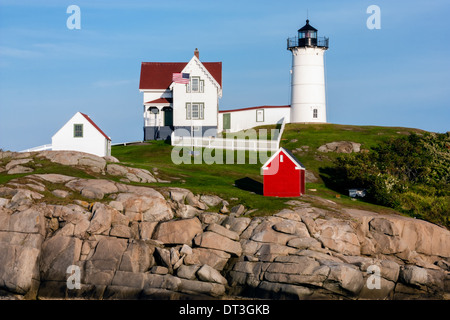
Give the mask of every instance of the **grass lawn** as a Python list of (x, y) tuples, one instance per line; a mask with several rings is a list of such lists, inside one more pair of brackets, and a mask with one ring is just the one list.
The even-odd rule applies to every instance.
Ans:
[[(262, 177), (259, 172), (263, 162), (259, 161), (255, 164), (249, 164), (249, 155), (260, 157), (256, 153), (246, 154), (246, 162), (242, 164), (208, 164), (204, 163), (195, 164), (199, 159), (190, 158), (192, 164), (174, 164), (171, 158), (172, 146), (161, 141), (151, 141), (140, 145), (116, 146), (112, 148), (112, 155), (118, 158), (122, 163), (154, 171), (155, 167), (159, 173), (158, 178), (170, 180), (171, 184), (163, 183), (150, 184), (155, 187), (179, 187), (186, 188), (197, 194), (215, 194), (229, 201), (231, 206), (235, 204), (242, 204), (249, 209), (258, 209), (251, 215), (268, 215), (287, 207), (286, 202), (295, 198), (285, 198), (263, 197), (262, 192)], [(405, 128), (341, 125), (328, 124), (287, 124), (280, 145), (291, 150), (307, 145), (309, 150), (296, 153), (300, 161), (320, 179), (317, 183), (306, 183), (307, 194), (319, 196), (349, 207), (387, 212), (393, 212), (393, 210), (360, 201), (352, 201), (347, 195), (341, 195), (325, 186), (320, 176), (320, 170), (330, 165), (337, 155), (333, 153), (324, 154), (316, 151), (319, 146), (329, 142), (338, 141), (350, 141), (361, 143), (361, 148), (368, 149), (376, 145), (382, 140), (413, 132), (420, 132), (420, 130)], [(303, 201), (314, 201), (309, 198), (299, 198)], [(211, 152), (208, 148), (202, 152)], [(234, 158), (238, 159), (235, 151)], [(266, 158), (271, 155), (263, 154)], [(263, 128), (272, 129), (267, 126)]]
[[(117, 146), (112, 147), (112, 155), (116, 157), (125, 165), (147, 169), (153, 173), (157, 172), (159, 179), (171, 181), (168, 183), (159, 182), (147, 185), (159, 189), (170, 187), (180, 187), (188, 189), (197, 194), (215, 194), (230, 202), (230, 207), (237, 204), (243, 204), (248, 210), (257, 209), (250, 216), (269, 215), (287, 207), (286, 202), (290, 200), (300, 198), (286, 198), (266, 197), (262, 196), (262, 184), (263, 180), (260, 174), (260, 167), (271, 154), (265, 153), (260, 154), (246, 152), (243, 163), (236, 163), (226, 164), (226, 157), (231, 155), (234, 159), (238, 159), (237, 152), (224, 151), (222, 156), (217, 155), (218, 159), (222, 159), (224, 164), (208, 164), (204, 163), (196, 164), (199, 158), (189, 158), (191, 163), (175, 164), (172, 160), (171, 155), (173, 147), (162, 141), (153, 141), (137, 145)], [(352, 201), (347, 195), (339, 194), (326, 186), (320, 176), (325, 168), (331, 165), (337, 154), (333, 153), (321, 153), (316, 150), (319, 146), (329, 142), (346, 140), (361, 143), (361, 149), (368, 149), (376, 145), (383, 140), (412, 132), (421, 132), (421, 130), (405, 128), (339, 125), (333, 124), (287, 124), (281, 142), (281, 146), (294, 151), (299, 160), (319, 179), (314, 183), (306, 183), (306, 195), (319, 196), (345, 206), (381, 212), (394, 212), (393, 210), (361, 201)], [(119, 181), (120, 177), (115, 177), (92, 172), (88, 173), (81, 169), (57, 164), (41, 158), (34, 158), (34, 163), (23, 164), (33, 168), (34, 172), (14, 175), (8, 175), (5, 171), (0, 173), (0, 184), (5, 184), (16, 178), (24, 178), (29, 174), (58, 173), (83, 178), (103, 178)], [(316, 203), (313, 197), (304, 197), (299, 200)], [(0, 166), (5, 166), (9, 159), (0, 159)], [(249, 157), (257, 159), (257, 163), (249, 163)], [(211, 154), (211, 149), (202, 149), (204, 153)], [(260, 128), (271, 129), (276, 126), (266, 126)], [(46, 186), (52, 191), (52, 186)], [(214, 210), (219, 208), (210, 208)]]

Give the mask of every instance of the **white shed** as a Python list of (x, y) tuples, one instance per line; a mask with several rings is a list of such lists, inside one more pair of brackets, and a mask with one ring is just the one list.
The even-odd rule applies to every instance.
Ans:
[(52, 150), (66, 150), (79, 151), (93, 154), (102, 157), (111, 155), (111, 140), (89, 117), (89, 116), (78, 111), (52, 138)]

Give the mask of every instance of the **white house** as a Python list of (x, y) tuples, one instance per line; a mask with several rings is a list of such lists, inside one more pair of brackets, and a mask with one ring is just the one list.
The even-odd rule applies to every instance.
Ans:
[(111, 155), (111, 140), (89, 117), (89, 116), (78, 111), (59, 131), (52, 136), (52, 150), (68, 150), (79, 151), (93, 154), (102, 157)]
[[(185, 63), (142, 62), (141, 68), (139, 91), (143, 92), (144, 108), (144, 140), (167, 140), (173, 131), (178, 135), (191, 135), (191, 129), (194, 135), (201, 135), (216, 136), (218, 127), (219, 100), (222, 96), (222, 62), (200, 62), (199, 57), (199, 51), (196, 49), (191, 60)], [(173, 73), (188, 73), (191, 81), (187, 84), (172, 82)]]

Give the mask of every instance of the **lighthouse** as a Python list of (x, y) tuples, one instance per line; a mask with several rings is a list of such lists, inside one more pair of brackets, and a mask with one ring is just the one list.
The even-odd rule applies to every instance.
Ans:
[(299, 29), (296, 37), (287, 39), (287, 49), (292, 52), (291, 88), (291, 96), (290, 123), (323, 123), (327, 122), (326, 115), (325, 75), (324, 64), (324, 54), (328, 47), (329, 40), (327, 37), (317, 38), (318, 30), (313, 27), (309, 24), (309, 20), (306, 20), (306, 25)]

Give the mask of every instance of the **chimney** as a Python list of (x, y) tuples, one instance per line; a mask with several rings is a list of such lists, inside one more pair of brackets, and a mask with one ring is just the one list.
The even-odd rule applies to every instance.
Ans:
[(199, 52), (198, 48), (195, 48), (194, 53), (194, 54), (199, 60)]

